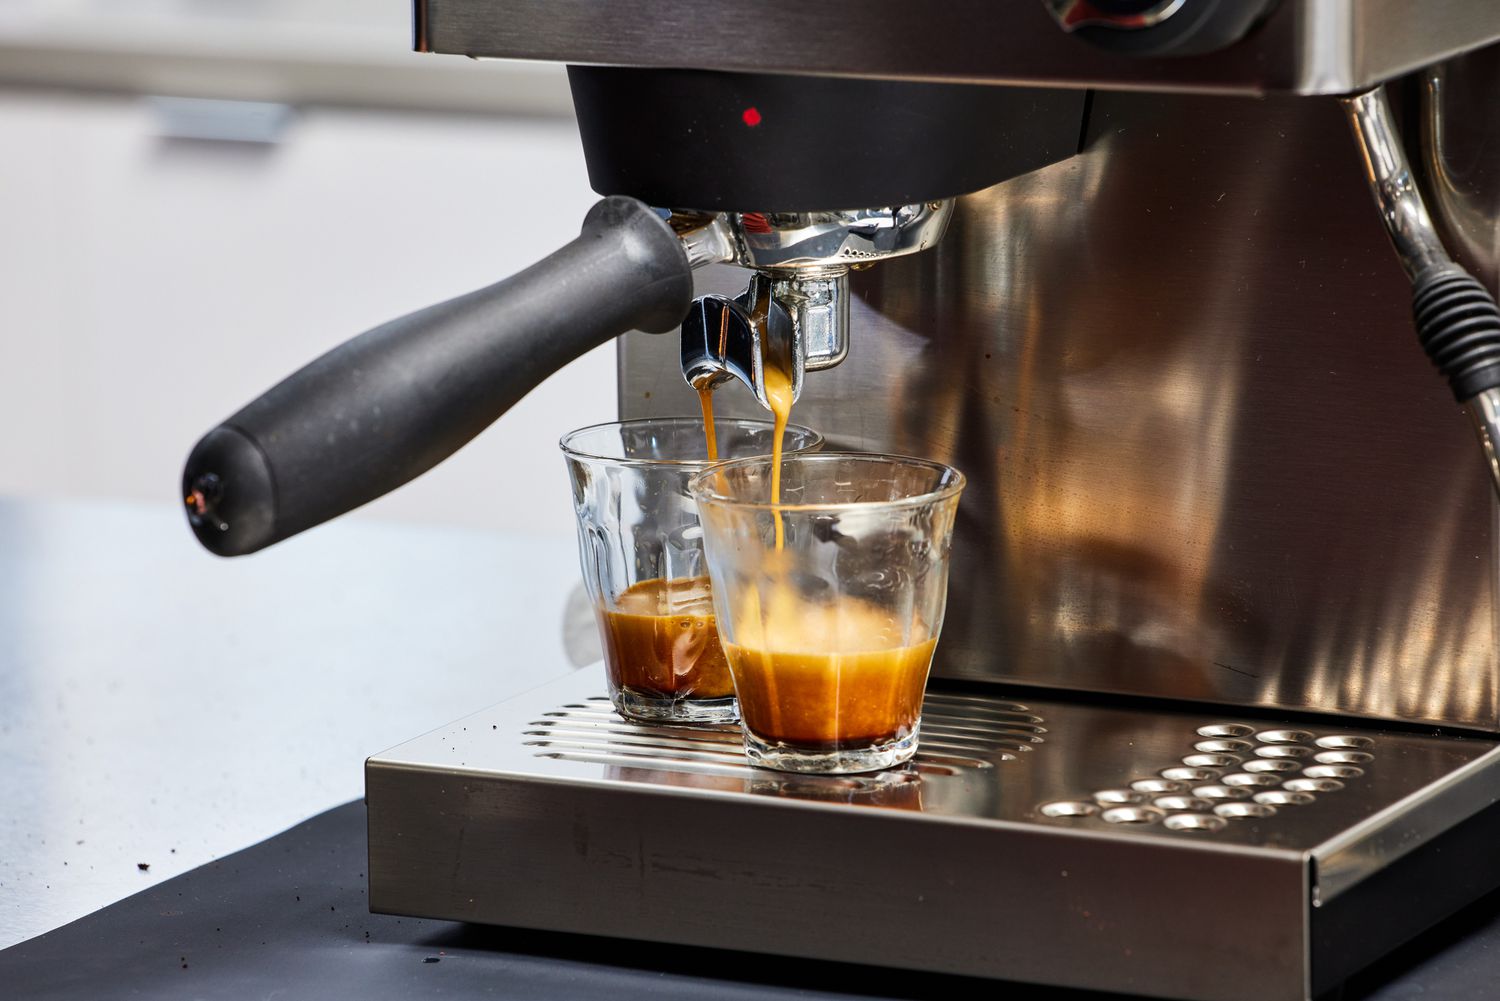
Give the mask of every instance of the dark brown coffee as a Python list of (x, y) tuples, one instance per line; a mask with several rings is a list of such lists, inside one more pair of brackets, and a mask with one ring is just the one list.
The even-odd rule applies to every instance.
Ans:
[(857, 599), (847, 598), (821, 605), (802, 602), (788, 590), (774, 589), (762, 607), (747, 610), (738, 620), (736, 642), (723, 646), (736, 682), (741, 716), (747, 730), (765, 742), (818, 752), (862, 748), (910, 735), (920, 716), (926, 680), (936, 641), (921, 625), (907, 635), (898, 616)]
[(608, 675), (615, 689), (652, 698), (724, 698), (733, 695), (733, 684), (717, 632), (709, 582), (706, 577), (665, 580), (655, 579), (634, 584), (617, 598), (613, 609), (601, 609), (598, 613)]

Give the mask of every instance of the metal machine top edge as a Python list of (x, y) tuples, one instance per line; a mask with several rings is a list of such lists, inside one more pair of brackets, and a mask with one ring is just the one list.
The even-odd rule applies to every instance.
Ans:
[(1139, 59), (1095, 49), (1061, 31), (1038, 2), (1002, 6), (980, 0), (958, 0), (940, 5), (914, 5), (893, 0), (825, 0), (813, 6), (796, 0), (759, 0), (754, 16), (714, 19), (692, 0), (623, 0), (603, 5), (581, 0), (483, 0), (414, 0), (416, 49), (429, 52), (587, 64), (900, 79), (922, 81), (1236, 94), (1336, 94), (1357, 91), (1500, 38), (1500, 5), (1480, 0), (1426, 0), (1420, 5), (1387, 0), (1312, 0), (1282, 3), (1250, 37), (1220, 52), (1180, 58)]

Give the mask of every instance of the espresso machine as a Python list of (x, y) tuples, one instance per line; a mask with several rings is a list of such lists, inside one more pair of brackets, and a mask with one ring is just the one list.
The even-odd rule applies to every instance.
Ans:
[(945, 623), (912, 767), (864, 776), (791, 776), (747, 767), (735, 728), (630, 724), (612, 714), (597, 665), (372, 757), (367, 765), (372, 910), (1175, 998), (1272, 1001), (1320, 997), (1397, 945), (1500, 883), (1500, 659), (1495, 431), (1500, 414), (1500, 161), (1500, 4), (1478, 0), (1015, 0), (754, 2), (709, 7), (686, 0), (416, 0), (416, 48), (430, 53), (567, 62), (596, 206), (578, 239), (521, 275), (366, 333), (299, 372), (204, 437), (183, 475), (189, 518), (203, 543), (224, 556), (257, 550), (374, 498), (443, 459), (569, 358), (618, 336), (621, 417), (694, 413), (693, 386), (734, 380), (750, 392), (719, 394), (721, 412), (763, 415), (759, 371), (778, 352), (795, 371), (797, 417), (838, 446), (932, 456), (966, 471)]

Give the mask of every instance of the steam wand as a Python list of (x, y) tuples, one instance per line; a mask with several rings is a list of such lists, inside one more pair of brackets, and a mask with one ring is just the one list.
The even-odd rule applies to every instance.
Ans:
[(1495, 487), (1500, 492), (1500, 345), (1500, 308), (1488, 290), (1450, 257), (1437, 234), (1410, 170), (1383, 87), (1341, 100), (1361, 150), (1369, 183), (1395, 249), (1413, 285), (1413, 311), (1419, 339), (1430, 359), (1447, 381), (1476, 428)]

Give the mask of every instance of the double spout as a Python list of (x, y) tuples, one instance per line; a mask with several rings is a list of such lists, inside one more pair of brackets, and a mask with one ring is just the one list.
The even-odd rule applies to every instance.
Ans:
[(704, 295), (695, 299), (682, 325), (681, 368), (687, 383), (700, 391), (731, 379), (742, 382), (768, 410), (764, 376), (771, 369), (790, 377), (794, 400), (800, 395), (804, 373), (832, 367), (843, 360), (849, 349), (849, 272), (877, 261), (926, 249), (942, 237), (952, 213), (952, 199), (897, 207), (836, 212), (677, 214), (671, 218), (692, 261), (704, 263), (732, 263), (752, 270), (749, 286), (737, 296)]
[(834, 366), (847, 355), (849, 339), (848, 274), (846, 269), (826, 274), (795, 274), (778, 278), (763, 272), (754, 272), (747, 288), (737, 297), (707, 295), (696, 298), (681, 327), (681, 365), (684, 378), (695, 390), (709, 389), (733, 378), (748, 388), (764, 408), (772, 409), (766, 394), (765, 377), (768, 369), (783, 373), (790, 381), (794, 400), (800, 396), (804, 373)]

